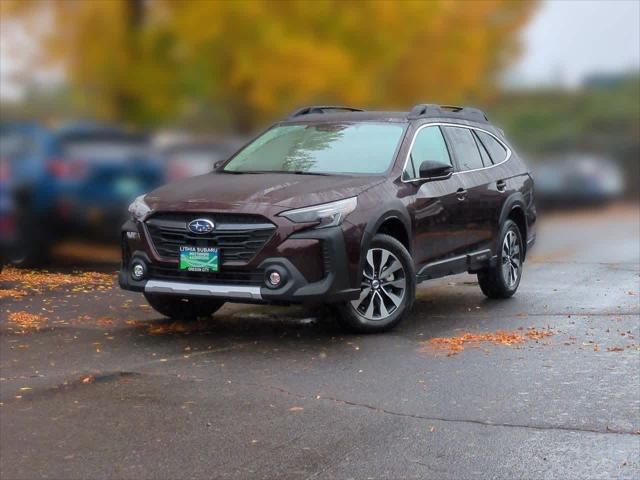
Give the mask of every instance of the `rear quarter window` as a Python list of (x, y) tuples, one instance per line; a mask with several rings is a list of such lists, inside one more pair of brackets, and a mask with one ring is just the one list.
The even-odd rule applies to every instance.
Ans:
[(478, 137), (488, 152), (494, 164), (498, 164), (502, 162), (506, 159), (507, 151), (503, 145), (491, 135), (487, 133), (480, 131), (475, 131)]

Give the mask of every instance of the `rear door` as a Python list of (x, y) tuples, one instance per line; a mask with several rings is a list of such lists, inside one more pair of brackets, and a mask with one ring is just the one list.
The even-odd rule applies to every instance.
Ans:
[(414, 237), (413, 256), (419, 274), (422, 267), (455, 256), (464, 244), (464, 224), (461, 220), (460, 205), (465, 202), (458, 199), (459, 192), (462, 188), (459, 178), (455, 175), (445, 179), (428, 181), (420, 179), (419, 170), (421, 163), (427, 160), (453, 166), (452, 156), (444, 139), (441, 129), (438, 125), (426, 125), (417, 130), (404, 170), (402, 179), (414, 198), (410, 207), (414, 221)]
[(491, 171), (487, 167), (492, 166), (490, 158), (484, 148), (481, 149), (472, 129), (464, 126), (444, 126), (443, 129), (452, 148), (456, 165), (456, 172), (455, 177), (459, 178), (463, 194), (467, 200), (461, 203), (460, 215), (461, 220), (464, 224), (465, 233), (463, 243), (466, 252), (475, 252), (490, 248), (494, 230), (493, 217), (493, 211), (495, 207), (495, 191), (492, 191), (492, 185)]
[[(505, 171), (501, 168), (496, 168), (488, 170), (489, 181), (487, 191), (490, 196), (491, 210), (490, 214), (492, 223), (497, 231), (500, 213), (503, 205), (509, 194), (514, 190), (512, 182), (503, 176)], [(475, 129), (474, 132), (479, 147), (482, 153), (484, 151), (489, 158), (492, 165), (498, 165), (506, 161), (510, 153), (508, 149), (495, 137), (487, 132)]]

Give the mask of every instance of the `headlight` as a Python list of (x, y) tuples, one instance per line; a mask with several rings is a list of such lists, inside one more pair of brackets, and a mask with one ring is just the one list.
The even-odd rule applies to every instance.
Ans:
[(151, 211), (151, 208), (145, 203), (144, 199), (145, 195), (144, 194), (139, 196), (129, 205), (128, 210), (132, 219), (138, 221), (143, 221), (148, 215)]
[(278, 214), (296, 223), (308, 223), (319, 222), (315, 228), (323, 228), (340, 225), (345, 217), (349, 214), (354, 211), (357, 205), (357, 197), (353, 197), (344, 200), (291, 210)]

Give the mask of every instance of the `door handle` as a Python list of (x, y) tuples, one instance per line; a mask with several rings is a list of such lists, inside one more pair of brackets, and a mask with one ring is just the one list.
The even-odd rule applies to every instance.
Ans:
[(500, 192), (504, 192), (506, 189), (507, 185), (505, 180), (500, 180), (496, 182), (497, 190)]
[(459, 188), (456, 192), (457, 197), (459, 201), (463, 201), (466, 200), (467, 192), (467, 190), (462, 188)]

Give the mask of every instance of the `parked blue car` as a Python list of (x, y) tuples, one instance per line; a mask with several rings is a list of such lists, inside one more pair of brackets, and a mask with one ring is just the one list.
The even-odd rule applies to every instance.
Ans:
[(0, 230), (0, 263), (7, 263), (11, 261), (28, 260), (25, 256), (27, 250), (23, 245), (22, 231), (26, 226), (26, 219), (31, 217), (30, 212), (43, 209), (47, 202), (44, 191), (38, 188), (45, 180), (47, 176), (45, 159), (51, 154), (54, 142), (54, 136), (49, 130), (35, 123), (27, 122), (15, 122), (11, 123), (0, 123), (0, 221), (2, 226)]
[(121, 128), (87, 123), (78, 124), (52, 131), (33, 124), (12, 123), (0, 126), (0, 150), (5, 152), (12, 180), (18, 241), (11, 256), (12, 263), (23, 265), (33, 265), (47, 262), (53, 242), (72, 236), (117, 241), (118, 226), (124, 221), (128, 204), (137, 196), (165, 182), (162, 163), (151, 151), (147, 137)]

